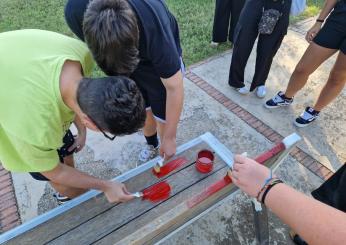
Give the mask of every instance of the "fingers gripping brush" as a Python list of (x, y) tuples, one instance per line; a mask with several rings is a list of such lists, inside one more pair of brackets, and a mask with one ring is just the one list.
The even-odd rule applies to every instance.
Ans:
[(165, 181), (158, 183), (151, 186), (147, 188), (140, 192), (133, 193), (132, 195), (135, 197), (142, 198), (142, 200), (147, 200), (153, 202), (158, 202), (166, 199), (170, 196), (171, 188), (169, 184)]

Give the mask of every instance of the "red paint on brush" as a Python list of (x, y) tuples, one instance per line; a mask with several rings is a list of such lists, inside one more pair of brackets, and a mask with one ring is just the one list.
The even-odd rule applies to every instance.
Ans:
[(165, 181), (158, 183), (151, 186), (147, 188), (142, 191), (143, 195), (142, 199), (145, 200), (147, 200), (153, 202), (159, 202), (164, 200), (168, 198), (170, 195), (171, 188), (169, 184)]
[(285, 145), (282, 143), (280, 143), (278, 144), (268, 151), (260, 155), (255, 158), (255, 161), (261, 164), (263, 164), (263, 163), (286, 149)]
[(215, 193), (219, 191), (231, 183), (233, 183), (232, 182), (231, 178), (227, 175), (222, 179), (214, 183), (205, 189), (199, 194), (193, 197), (187, 201), (187, 206), (190, 208), (192, 208), (200, 203)]
[(196, 165), (195, 166), (198, 171), (202, 173), (208, 173), (212, 171), (213, 167), (214, 155), (211, 151), (207, 150), (201, 150), (197, 155)]
[(186, 158), (185, 157), (181, 157), (167, 163), (163, 166), (160, 168), (160, 172), (158, 173), (153, 169), (152, 171), (155, 176), (159, 178), (161, 178), (167, 175), (173, 171), (179, 168), (184, 165), (188, 162)]

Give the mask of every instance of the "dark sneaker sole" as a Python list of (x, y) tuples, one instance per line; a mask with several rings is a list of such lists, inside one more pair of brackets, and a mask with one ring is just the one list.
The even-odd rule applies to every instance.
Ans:
[(268, 105), (265, 103), (264, 102), (264, 107), (269, 108), (267, 109), (272, 109), (282, 107), (286, 107), (291, 105), (289, 104), (280, 105), (272, 106)]
[(306, 127), (310, 125), (315, 121), (318, 119), (316, 117), (316, 119), (306, 124), (301, 124), (295, 121), (294, 120), (294, 125), (298, 127), (302, 128)]

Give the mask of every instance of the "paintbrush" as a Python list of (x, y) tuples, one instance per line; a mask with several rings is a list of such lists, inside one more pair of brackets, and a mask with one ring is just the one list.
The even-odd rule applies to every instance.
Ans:
[(164, 157), (161, 157), (158, 161), (154, 167), (154, 171), (157, 173), (160, 173), (161, 169), (162, 165), (163, 167)]
[(137, 198), (142, 198), (143, 200), (147, 200), (153, 202), (158, 202), (166, 199), (169, 197), (171, 189), (170, 185), (165, 181), (161, 182), (160, 182), (149, 187), (140, 192), (131, 193), (133, 194), (131, 195)]

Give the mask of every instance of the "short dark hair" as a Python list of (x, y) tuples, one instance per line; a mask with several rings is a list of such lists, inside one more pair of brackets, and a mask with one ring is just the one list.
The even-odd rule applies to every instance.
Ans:
[(85, 40), (94, 57), (95, 60), (100, 68), (108, 75), (116, 75), (120, 74), (127, 75), (131, 74), (136, 68), (139, 61), (138, 54), (138, 47), (139, 33), (136, 15), (126, 0), (92, 0), (88, 6), (84, 16), (83, 25), (83, 29)]
[(146, 115), (144, 100), (135, 82), (128, 78), (123, 76), (116, 76), (114, 77), (108, 77), (92, 79), (93, 78), (83, 78), (81, 81), (77, 90), (77, 101), (82, 111), (94, 121), (100, 129), (108, 132), (114, 135), (120, 135), (131, 134), (143, 127)]

